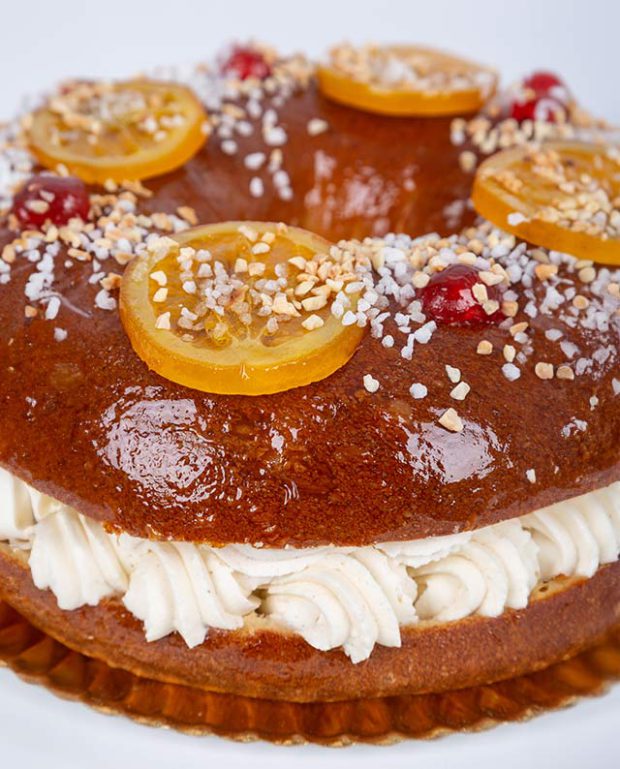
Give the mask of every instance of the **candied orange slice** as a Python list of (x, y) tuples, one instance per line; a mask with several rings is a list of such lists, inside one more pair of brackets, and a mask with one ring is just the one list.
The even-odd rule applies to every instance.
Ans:
[(178, 84), (148, 80), (136, 80), (116, 83), (76, 83), (50, 100), (46, 106), (34, 113), (29, 132), (31, 148), (42, 165), (55, 170), (61, 163), (73, 174), (90, 183), (102, 183), (108, 180), (119, 182), (127, 180), (135, 181), (163, 174), (181, 166), (197, 152), (206, 140), (206, 114), (196, 96), (187, 88)]
[(620, 265), (620, 149), (607, 145), (573, 142), (550, 142), (538, 147), (525, 146), (503, 151), (485, 160), (477, 171), (472, 192), (473, 205), (479, 213), (499, 227), (536, 245), (603, 263)]
[(318, 68), (317, 74), (320, 90), (329, 98), (340, 103), (370, 112), (396, 116), (435, 115), (454, 115), (479, 110), (495, 91), (497, 77), (492, 69), (436, 50), (414, 46), (381, 46), (369, 45), (357, 48), (347, 44), (331, 50), (329, 63)]
[(355, 352), (365, 330), (354, 323), (346, 325), (330, 311), (335, 299), (351, 313), (355, 312), (362, 284), (355, 268), (322, 238), (304, 230), (280, 224), (257, 222), (228, 222), (194, 228), (170, 238), (162, 238), (150, 245), (148, 254), (135, 260), (126, 270), (121, 286), (120, 309), (123, 324), (135, 351), (150, 368), (170, 380), (205, 392), (256, 395), (282, 391), (323, 379), (344, 365)]

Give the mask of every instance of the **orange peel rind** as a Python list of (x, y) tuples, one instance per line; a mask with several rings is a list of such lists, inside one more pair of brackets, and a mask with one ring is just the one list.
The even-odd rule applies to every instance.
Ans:
[(477, 170), (471, 197), (476, 211), (497, 226), (533, 244), (604, 264), (620, 265), (620, 150), (609, 145), (566, 141), (533, 146), (528, 145), (503, 151), (485, 160)]
[(435, 50), (416, 46), (367, 46), (356, 48), (346, 45), (332, 50), (329, 63), (318, 67), (317, 74), (319, 88), (325, 96), (339, 103), (373, 113), (396, 116), (431, 116), (454, 115), (477, 111), (485, 104), (495, 91), (497, 77), (493, 70), (470, 61)]
[(365, 330), (354, 324), (346, 326), (331, 313), (330, 287), (349, 284), (351, 307), (355, 309), (358, 296), (355, 277), (330, 256), (330, 243), (308, 231), (279, 224), (256, 222), (226, 222), (192, 229), (154, 244), (147, 255), (132, 262), (123, 276), (120, 299), (121, 318), (134, 350), (150, 368), (171, 381), (209, 393), (259, 395), (283, 391), (326, 378), (346, 363), (357, 349)]
[(88, 183), (135, 181), (161, 175), (183, 165), (199, 150), (207, 138), (206, 115), (200, 102), (191, 90), (179, 84), (145, 79), (114, 83), (78, 83), (69, 87), (33, 114), (28, 133), (31, 149), (42, 165), (55, 170), (61, 166)]

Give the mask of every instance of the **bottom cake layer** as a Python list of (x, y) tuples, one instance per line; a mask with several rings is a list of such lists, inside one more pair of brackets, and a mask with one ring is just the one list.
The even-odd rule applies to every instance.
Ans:
[(502, 722), (522, 721), (535, 715), (572, 704), (579, 698), (601, 694), (609, 684), (620, 679), (620, 624), (600, 642), (575, 656), (536, 672), (492, 684), (436, 694), (361, 699), (337, 702), (297, 703), (221, 694), (142, 678), (71, 650), (37, 629), (7, 604), (0, 600), (0, 665), (7, 665), (27, 682), (42, 685), (63, 698), (81, 702), (107, 714), (123, 715), (143, 724), (171, 728), (193, 735), (215, 734), (240, 741), (262, 739), (285, 745), (312, 742), (327, 746), (340, 747), (360, 742), (385, 745), (407, 738), (426, 739), (457, 731), (478, 731)]
[(620, 621), (620, 561), (601, 568), (590, 580), (558, 578), (540, 586), (526, 610), (509, 610), (495, 618), (471, 617), (458, 622), (437, 624), (425, 623), (404, 630), (402, 648), (378, 648), (369, 660), (354, 666), (342, 651), (320, 652), (308, 646), (302, 639), (259, 620), (242, 631), (212, 631), (202, 645), (190, 650), (176, 634), (149, 644), (145, 641), (141, 625), (115, 599), (71, 612), (60, 610), (52, 594), (34, 587), (24, 556), (0, 545), (0, 595), (34, 625), (72, 649), (143, 677), (217, 692), (295, 702), (316, 702), (447, 691), (515, 677), (547, 666), (572, 655), (596, 642)]

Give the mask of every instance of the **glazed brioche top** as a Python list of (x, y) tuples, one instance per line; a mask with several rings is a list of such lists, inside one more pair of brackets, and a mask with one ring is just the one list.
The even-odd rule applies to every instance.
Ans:
[[(618, 272), (526, 246), (485, 224), (446, 241), (434, 236), (421, 243), (400, 236), (341, 246), (367, 255), (374, 266), (381, 311), (364, 317), (370, 331), (349, 363), (322, 382), (269, 396), (213, 396), (173, 384), (151, 372), (133, 352), (119, 320), (115, 290), (123, 266), (154, 231), (169, 232), (194, 224), (236, 219), (273, 220), (303, 226), (331, 239), (381, 236), (390, 231), (449, 234), (473, 222), (467, 203), (480, 135), (463, 120), (379, 117), (329, 102), (300, 80), (214, 102), (213, 90), (204, 95), (215, 132), (204, 148), (180, 169), (141, 185), (95, 191), (96, 228), (71, 236), (17, 238), (9, 216), (0, 235), (4, 249), (0, 291), (0, 463), (38, 489), (109, 525), (138, 536), (198, 541), (262, 543), (266, 546), (332, 544), (353, 545), (440, 535), (482, 526), (531, 511), (620, 479), (620, 455)], [(446, 265), (473, 262), (485, 272), (506, 275), (506, 320), (474, 328), (436, 324), (422, 313), (411, 279), (412, 263), (434, 257)], [(28, 156), (11, 146), (2, 156), (15, 181), (30, 171)], [(100, 240), (111, 221), (114, 226), (113, 244)]]

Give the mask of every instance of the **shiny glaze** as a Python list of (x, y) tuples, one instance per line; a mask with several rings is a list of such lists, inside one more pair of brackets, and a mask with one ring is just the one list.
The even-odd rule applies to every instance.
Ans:
[[(476, 353), (480, 331), (442, 326), (427, 346), (419, 345), (411, 362), (367, 336), (350, 362), (328, 379), (304, 388), (262, 397), (213, 396), (178, 386), (150, 372), (132, 351), (116, 313), (93, 309), (98, 287), (87, 284), (90, 265), (57, 270), (56, 285), (65, 297), (57, 323), (24, 320), (23, 284), (32, 266), (19, 258), (8, 285), (0, 287), (0, 464), (41, 490), (91, 516), (135, 535), (219, 543), (248, 541), (274, 547), (328, 543), (358, 545), (379, 541), (434, 536), (487, 524), (524, 513), (620, 478), (620, 408), (610, 386), (618, 355), (574, 382), (538, 380), (529, 364), (518, 382), (510, 383), (503, 377), (497, 351), (494, 363)], [(449, 119), (389, 119), (329, 104), (312, 89), (292, 97), (279, 112), (290, 139), (283, 152), (295, 195), (292, 202), (280, 202), (267, 180), (263, 198), (251, 198), (246, 189), (253, 173), (243, 167), (243, 155), (265, 147), (256, 137), (241, 139), (237, 157), (224, 156), (214, 139), (181, 170), (148, 183), (156, 194), (144, 204), (145, 210), (174, 212), (179, 205), (192, 205), (203, 223), (235, 218), (279, 220), (303, 226), (335, 239), (396, 231), (417, 234), (434, 230), (446, 233), (459, 229), (472, 215), (445, 216), (445, 210), (464, 212), (472, 177), (459, 169), (458, 150), (449, 143)], [(452, 402), (444, 364), (458, 366), (473, 389), (461, 411), (466, 427), (462, 433), (449, 433), (436, 420)], [(561, 364), (558, 347), (537, 336), (537, 358)], [(599, 342), (579, 330), (565, 329), (567, 337), (591, 353)], [(587, 421), (589, 429), (563, 440), (560, 430), (574, 417)], [(306, 123), (317, 116), (326, 119), (331, 129), (317, 137), (307, 136)], [(492, 326), (483, 333), (499, 349), (511, 340), (508, 332)], [(414, 401), (407, 391), (413, 381), (426, 383), (430, 396)], [(381, 390), (370, 396), (361, 381), (369, 371), (381, 381)], [(54, 324), (70, 332), (65, 342), (54, 342)], [(618, 326), (610, 337), (617, 354), (620, 347)], [(544, 329), (550, 321), (541, 315), (531, 325)], [(536, 468), (537, 483), (528, 482), (525, 470)], [(593, 412), (588, 401), (596, 393), (600, 402)], [(11, 239), (3, 230), (0, 245)]]

